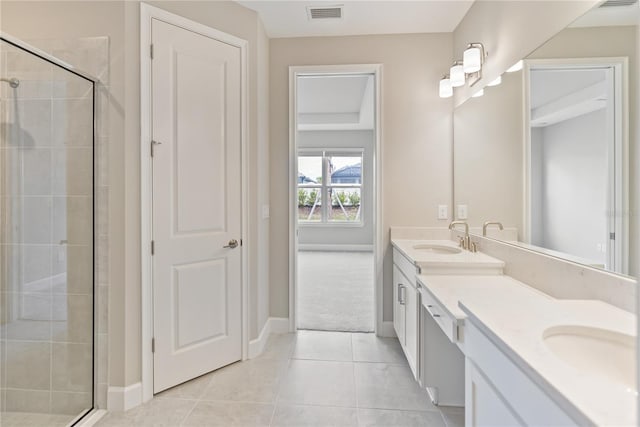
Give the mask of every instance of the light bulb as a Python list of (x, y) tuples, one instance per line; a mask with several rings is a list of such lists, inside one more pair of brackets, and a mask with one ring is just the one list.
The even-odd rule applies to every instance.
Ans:
[(453, 94), (453, 88), (450, 81), (449, 76), (445, 76), (440, 80), (439, 85), (439, 96), (442, 98), (448, 98), (452, 96)]
[(477, 72), (481, 69), (481, 51), (479, 47), (469, 47), (464, 51), (463, 56), (463, 68), (465, 73), (469, 74)]
[(487, 86), (491, 87), (495, 86), (500, 85), (502, 81), (502, 77), (500, 76), (499, 75), (496, 79), (487, 84)]
[(515, 72), (520, 71), (523, 67), (523, 62), (524, 61), (520, 60), (508, 69), (505, 71), (511, 73), (511, 72)]
[(463, 66), (460, 61), (456, 61), (450, 69), (450, 79), (452, 87), (459, 87), (465, 85), (465, 75), (464, 71)]

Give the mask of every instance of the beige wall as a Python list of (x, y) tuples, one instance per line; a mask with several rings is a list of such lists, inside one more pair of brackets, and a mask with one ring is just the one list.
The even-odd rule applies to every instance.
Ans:
[[(482, 42), (489, 55), (483, 68), (483, 79), (473, 88), (478, 88), (495, 79), (514, 63), (528, 55), (532, 51), (599, 2), (595, 0), (555, 1), (538, 1), (532, 0), (518, 1), (476, 0), (453, 33), (454, 56), (458, 59), (462, 59), (462, 53), (469, 42)], [(472, 91), (465, 87), (455, 89), (454, 104), (459, 105), (471, 95)]]
[(383, 225), (385, 258), (384, 289), (384, 320), (392, 320), (391, 257), (388, 239), (389, 225), (446, 226), (448, 221), (437, 221), (437, 205), (451, 203), (451, 125), (451, 100), (438, 98), (437, 85), (442, 73), (451, 63), (452, 41), (451, 34), (410, 34), (399, 35), (272, 39), (270, 45), (270, 55), (271, 225), (270, 265), (271, 289), (271, 316), (288, 317), (288, 160), (289, 153), (288, 112), (288, 67), (297, 65), (382, 64), (382, 149), (380, 154), (382, 166)]
[(490, 220), (501, 221), (505, 227), (515, 227), (522, 239), (523, 199), (523, 116), (524, 112), (523, 87), (523, 71), (505, 74), (501, 85), (486, 89), (483, 97), (471, 98), (454, 110), (454, 196), (455, 204), (466, 204), (468, 208), (468, 222), (471, 227), (481, 227), (484, 222)]
[[(31, 41), (37, 46), (37, 39), (64, 39), (93, 36), (108, 36), (110, 40), (110, 145), (109, 156), (110, 216), (109, 220), (110, 266), (109, 360), (110, 373), (109, 382), (111, 386), (126, 386), (141, 380), (140, 255), (140, 173), (139, 24), (139, 1), (8, 2), (2, 1), (2, 30), (19, 38)], [(156, 1), (151, 4), (249, 41), (249, 112), (248, 158), (249, 170), (249, 229), (243, 238), (249, 246), (250, 326), (250, 338), (258, 337), (269, 312), (268, 299), (268, 220), (260, 220), (261, 204), (268, 204), (268, 113), (266, 101), (268, 94), (268, 41), (256, 13), (230, 1), (203, 2), (199, 1)], [(264, 98), (259, 106), (258, 94)]]

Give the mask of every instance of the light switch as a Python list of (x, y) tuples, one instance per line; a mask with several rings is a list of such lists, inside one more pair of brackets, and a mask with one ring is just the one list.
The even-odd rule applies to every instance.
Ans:
[(468, 212), (467, 205), (465, 204), (460, 204), (458, 205), (457, 206), (457, 219), (462, 220), (466, 220), (468, 217)]
[(438, 219), (441, 220), (447, 220), (448, 218), (448, 206), (446, 205), (438, 205)]
[(270, 206), (267, 204), (266, 204), (262, 206), (262, 219), (268, 219), (270, 216)]

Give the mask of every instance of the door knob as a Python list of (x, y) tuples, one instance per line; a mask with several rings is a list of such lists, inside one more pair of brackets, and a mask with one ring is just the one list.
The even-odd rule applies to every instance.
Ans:
[(238, 242), (236, 239), (232, 239), (227, 243), (229, 244), (222, 247), (225, 248), (229, 248), (233, 249), (237, 247), (238, 246)]

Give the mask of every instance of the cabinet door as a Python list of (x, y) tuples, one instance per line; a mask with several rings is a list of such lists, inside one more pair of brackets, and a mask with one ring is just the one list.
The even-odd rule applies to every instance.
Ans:
[(507, 404), (504, 399), (494, 387), (484, 376), (478, 368), (468, 359), (466, 359), (465, 380), (465, 425), (469, 427), (474, 427), (489, 426), (493, 427), (506, 426), (512, 427), (526, 425)]
[(404, 292), (403, 287), (406, 286), (406, 279), (397, 266), (394, 263), (393, 270), (393, 318), (394, 328), (400, 342), (403, 347), (405, 346), (405, 305), (403, 304)]
[(415, 378), (418, 378), (418, 356), (419, 322), (419, 295), (416, 289), (410, 284), (406, 284), (404, 288), (405, 329), (405, 352), (409, 364)]

